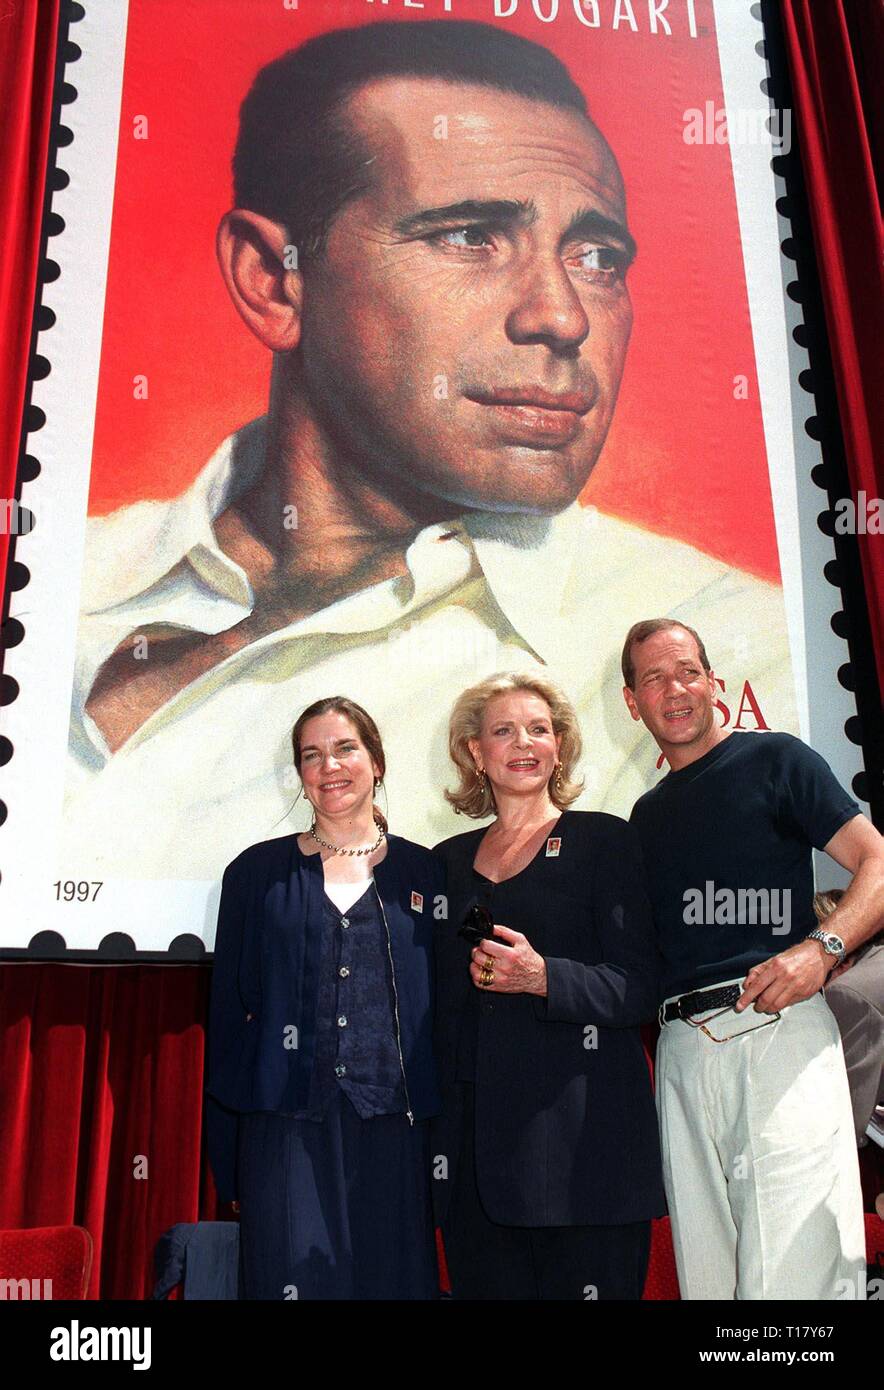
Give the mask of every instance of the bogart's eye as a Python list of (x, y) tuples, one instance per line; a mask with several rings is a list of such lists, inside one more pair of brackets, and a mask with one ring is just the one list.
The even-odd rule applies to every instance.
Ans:
[(449, 247), (455, 250), (484, 250), (492, 244), (492, 239), (487, 228), (481, 225), (473, 224), (444, 230), (433, 233), (428, 239), (431, 243)]
[(605, 245), (588, 244), (574, 254), (567, 257), (569, 264), (575, 265), (576, 269), (587, 276), (592, 282), (604, 285), (617, 283), (624, 279), (628, 262), (627, 256), (619, 249)]

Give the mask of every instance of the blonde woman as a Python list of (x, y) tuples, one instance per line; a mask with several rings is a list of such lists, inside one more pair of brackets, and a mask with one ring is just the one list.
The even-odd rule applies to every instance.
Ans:
[(632, 828), (617, 816), (569, 809), (583, 787), (574, 774), (582, 746), (576, 715), (561, 690), (534, 673), (496, 675), (462, 693), (451, 715), (449, 747), (459, 781), (445, 796), (458, 812), (489, 823), (447, 840), (435, 848), (448, 864), (448, 919), (437, 926), (436, 1048), (445, 1113), (434, 1125), (435, 1194), (454, 1297), (467, 1299), (640, 1299), (650, 1244), (650, 1219), (665, 1212), (655, 1108), (638, 1026), (655, 1015), (657, 959), (639, 849)]

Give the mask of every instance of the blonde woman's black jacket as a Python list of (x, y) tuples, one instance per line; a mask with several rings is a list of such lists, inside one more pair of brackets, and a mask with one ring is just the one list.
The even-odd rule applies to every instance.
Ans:
[(547, 962), (548, 996), (480, 991), (468, 974), (470, 947), (456, 932), (466, 910), (483, 892), (471, 866), (485, 826), (447, 840), (435, 848), (448, 866), (448, 918), (435, 927), (437, 996), (435, 1039), (444, 1113), (433, 1122), (434, 1196), (438, 1220), (443, 1220), (459, 1157), (463, 1105), (471, 1090), (457, 1081), (460, 1028), (474, 1027), (475, 1138), (477, 1182), (487, 1216), (500, 1224), (533, 1227), (637, 1222), (665, 1213), (657, 1121), (648, 1066), (638, 1026), (655, 1015), (659, 964), (637, 835), (625, 821), (604, 813), (565, 811), (551, 833), (561, 844), (543, 847), (527, 869), (492, 890), (493, 920), (521, 932)]

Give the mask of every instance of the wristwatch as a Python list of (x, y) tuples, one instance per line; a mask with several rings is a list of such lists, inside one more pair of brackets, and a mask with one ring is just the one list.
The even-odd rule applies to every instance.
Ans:
[(847, 956), (843, 941), (837, 934), (817, 928), (809, 933), (806, 939), (820, 941), (826, 954), (836, 957), (838, 964), (842, 964)]

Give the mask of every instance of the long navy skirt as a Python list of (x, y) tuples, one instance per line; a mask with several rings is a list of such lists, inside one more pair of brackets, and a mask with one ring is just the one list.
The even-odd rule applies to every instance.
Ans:
[(406, 1300), (438, 1298), (439, 1288), (430, 1195), (428, 1122), (409, 1123), (404, 1113), (361, 1119), (343, 1092), (337, 1089), (322, 1122), (265, 1112), (240, 1114), (238, 1132), (238, 1183), (240, 1210), (241, 1297), (248, 1299), (385, 1299)]

